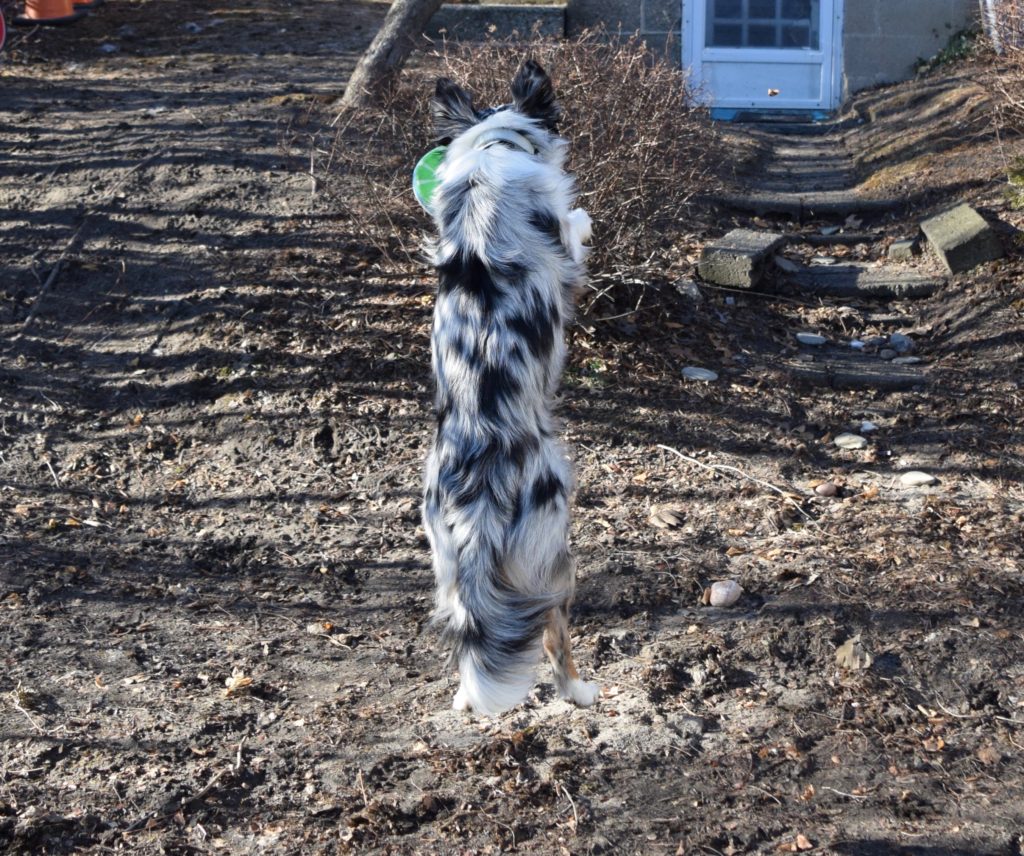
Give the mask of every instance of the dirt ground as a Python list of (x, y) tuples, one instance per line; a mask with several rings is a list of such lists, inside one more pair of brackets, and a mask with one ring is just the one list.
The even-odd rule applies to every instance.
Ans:
[[(1020, 214), (1003, 199), (1000, 176), (1014, 144), (991, 134), (985, 97), (953, 97), (986, 71), (970, 67), (931, 78), (928, 99), (900, 86), (860, 101), (864, 125), (847, 136), (870, 190), (913, 197), (911, 210), (863, 224), (877, 239), (830, 253), (877, 259), (924, 214), (960, 197), (974, 200), (997, 225), (1009, 258), (956, 278), (928, 301), (870, 304), (702, 289), (699, 301), (667, 287), (627, 324), (585, 324), (574, 331), (563, 412), (579, 478), (574, 539), (581, 572), (574, 623), (581, 670), (605, 689), (598, 706), (582, 712), (554, 698), (546, 671), (529, 704), (495, 720), (475, 720), (448, 709), (456, 686), (428, 621), (432, 578), (418, 512), (420, 466), (431, 432), (428, 350), (431, 272), (390, 270), (357, 239), (310, 172), (311, 140), (330, 126), (328, 105), (382, 16), (381, 3), (110, 0), (89, 18), (63, 30), (14, 31), (0, 68), (0, 851), (15, 853), (664, 853), (1007, 854), (1024, 853), (1024, 439), (1020, 421), (1024, 331)], [(796, 384), (782, 369), (801, 328), (849, 338), (906, 331), (930, 379), (920, 392), (842, 391)], [(734, 608), (703, 606), (702, 589), (718, 579), (737, 579), (746, 592)], [(831, 439), (869, 419), (878, 426), (865, 450), (841, 451)], [(840, 668), (836, 652), (858, 636), (869, 667)], [(910, 468), (939, 477), (935, 486), (903, 487), (897, 476)], [(716, 384), (685, 382), (683, 365), (715, 368)], [(722, 213), (714, 235), (733, 225), (769, 225)], [(816, 235), (823, 222), (789, 226)]]

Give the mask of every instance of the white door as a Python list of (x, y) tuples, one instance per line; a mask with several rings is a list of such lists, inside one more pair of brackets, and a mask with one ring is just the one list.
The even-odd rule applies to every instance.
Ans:
[(690, 69), (695, 82), (702, 84), (707, 102), (718, 110), (772, 109), (824, 111), (838, 107), (841, 85), (842, 0), (683, 0), (683, 64)]

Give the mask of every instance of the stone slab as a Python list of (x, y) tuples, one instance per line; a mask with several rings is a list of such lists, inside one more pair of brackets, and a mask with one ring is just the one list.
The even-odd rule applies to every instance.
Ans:
[(889, 258), (899, 261), (908, 261), (913, 259), (919, 252), (919, 246), (916, 239), (895, 240), (889, 247), (887, 253)]
[(801, 359), (787, 360), (785, 366), (790, 375), (799, 380), (834, 389), (859, 389), (906, 390), (921, 387), (927, 384), (927, 374), (921, 366), (894, 365), (881, 359), (876, 355), (868, 355), (852, 351), (836, 351), (825, 353), (815, 350), (813, 354), (803, 353)]
[(911, 204), (906, 198), (874, 199), (865, 199), (848, 190), (824, 190), (815, 192), (755, 192), (744, 194), (719, 194), (701, 197), (701, 201), (705, 201), (735, 210), (749, 212), (758, 216), (785, 215), (797, 220), (831, 217), (842, 218), (854, 214), (879, 215), (905, 209)]
[(427, 35), (465, 41), (481, 41), (491, 38), (498, 39), (511, 37), (515, 35), (526, 37), (532, 34), (536, 26), (539, 37), (564, 38), (566, 30), (566, 6), (559, 5), (444, 4), (433, 16), (427, 26)]
[(713, 244), (704, 248), (698, 266), (698, 272), (703, 279), (718, 285), (740, 288), (751, 288), (757, 285), (763, 274), (767, 259), (787, 240), (780, 234), (742, 229), (737, 229), (728, 233)]
[(923, 298), (931, 295), (946, 283), (941, 278), (924, 276), (903, 272), (898, 269), (873, 268), (857, 265), (841, 265), (819, 266), (813, 265), (799, 273), (788, 276), (787, 280), (802, 290), (813, 294), (836, 297), (903, 298)]
[(998, 237), (980, 214), (966, 203), (923, 221), (921, 228), (930, 244), (948, 270), (954, 274), (970, 270), (982, 263), (1002, 258), (1003, 249)]

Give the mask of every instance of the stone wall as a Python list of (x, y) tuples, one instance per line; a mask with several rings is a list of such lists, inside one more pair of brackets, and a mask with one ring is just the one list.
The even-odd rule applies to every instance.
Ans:
[(974, 24), (979, 9), (975, 0), (846, 0), (843, 86), (846, 95), (871, 86), (906, 79), (913, 76), (916, 60), (930, 58), (943, 49), (954, 34)]
[(517, 34), (525, 37), (535, 30), (542, 36), (562, 38), (566, 32), (566, 7), (562, 5), (445, 4), (441, 7), (431, 19), (427, 29), (428, 35), (470, 41), (488, 38), (505, 38)]

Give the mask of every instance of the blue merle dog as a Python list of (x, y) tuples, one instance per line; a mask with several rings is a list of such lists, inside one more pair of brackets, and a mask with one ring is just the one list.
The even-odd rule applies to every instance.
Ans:
[(573, 207), (576, 186), (563, 169), (567, 143), (555, 132), (560, 113), (549, 77), (536, 62), (525, 62), (511, 85), (512, 103), (495, 109), (476, 110), (470, 94), (448, 79), (438, 80), (431, 108), (438, 139), (448, 145), (432, 207), (438, 235), (431, 248), (439, 279), (432, 337), (432, 362), (436, 380), (437, 433), (426, 463), (423, 515), (437, 581), (435, 618), (444, 624), (461, 676), (453, 707), (490, 715), (522, 703), (534, 683), (542, 647), (550, 658), (559, 695), (585, 707), (596, 702), (598, 687), (580, 680), (572, 658), (568, 619), (575, 583), (575, 563), (569, 551), (569, 503), (574, 481), (552, 409), (565, 357), (563, 330), (573, 314), (575, 293), (583, 284), (590, 217)]

